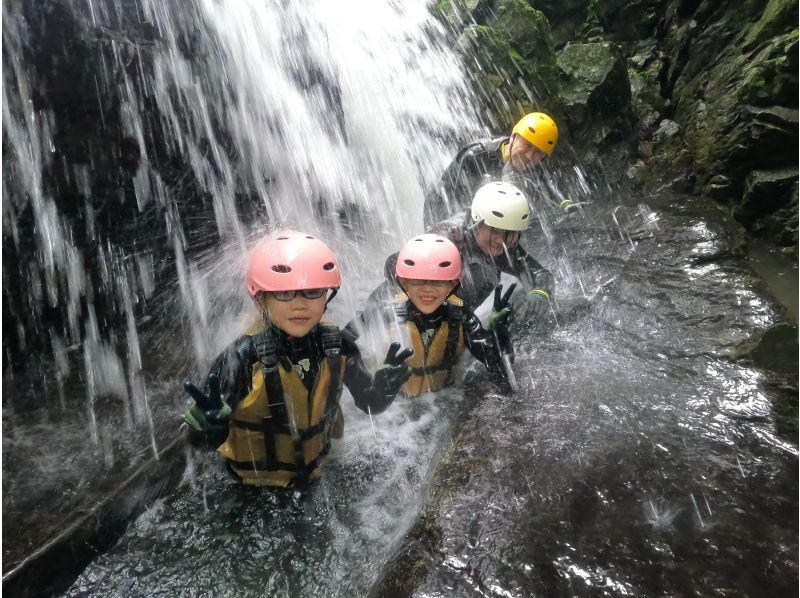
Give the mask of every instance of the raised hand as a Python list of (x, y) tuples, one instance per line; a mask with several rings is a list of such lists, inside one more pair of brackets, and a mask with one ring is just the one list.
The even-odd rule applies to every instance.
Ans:
[(195, 403), (184, 415), (184, 420), (194, 429), (203, 433), (219, 431), (228, 426), (228, 419), (231, 413), (231, 409), (223, 399), (220, 390), (219, 377), (215, 374), (210, 374), (207, 380), (208, 394), (204, 393), (199, 389), (188, 379), (183, 382), (183, 389), (194, 399)]
[(510, 302), (510, 298), (517, 285), (516, 283), (512, 283), (501, 297), (502, 288), (502, 284), (498, 284), (494, 290), (494, 296), (493, 307), (488, 319), (488, 330), (493, 331), (499, 328), (507, 327), (514, 308)]
[(391, 396), (395, 395), (412, 374), (412, 369), (404, 361), (414, 353), (411, 349), (405, 349), (399, 351), (401, 345), (397, 342), (393, 342), (389, 348), (383, 364), (378, 368), (373, 378), (373, 386), (377, 391), (386, 396)]

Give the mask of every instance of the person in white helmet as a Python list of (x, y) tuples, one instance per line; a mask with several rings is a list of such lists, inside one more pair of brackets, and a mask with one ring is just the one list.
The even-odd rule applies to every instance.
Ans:
[[(532, 112), (521, 118), (512, 129), (511, 135), (477, 140), (462, 146), (437, 183), (426, 192), (423, 214), (424, 223), (426, 227), (462, 212), (468, 205), (479, 187), (488, 181), (505, 181), (524, 189), (528, 182), (527, 174), (554, 152), (558, 141), (558, 127), (550, 116), (541, 112)], [(561, 202), (560, 208), (566, 210), (572, 202), (566, 200)]]
[[(470, 209), (430, 227), (428, 232), (443, 236), (455, 244), (462, 258), (463, 272), (459, 295), (468, 311), (476, 310), (500, 282), (502, 272), (514, 276), (521, 282), (526, 298), (524, 305), (517, 301), (519, 312), (539, 319), (549, 316), (554, 290), (552, 274), (519, 245), (520, 233), (528, 228), (532, 216), (527, 198), (517, 187), (508, 183), (492, 182), (484, 185), (476, 192)], [(396, 253), (387, 258), (384, 272), (386, 280), (367, 298), (367, 311), (383, 303), (399, 289), (395, 276), (397, 257)]]

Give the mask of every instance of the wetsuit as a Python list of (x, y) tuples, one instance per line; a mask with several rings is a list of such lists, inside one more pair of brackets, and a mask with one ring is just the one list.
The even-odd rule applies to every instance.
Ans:
[(538, 212), (544, 209), (560, 208), (560, 201), (554, 199), (558, 194), (538, 167), (522, 172), (514, 170), (508, 158), (510, 137), (496, 137), (477, 140), (465, 145), (459, 149), (451, 164), (446, 168), (440, 180), (426, 192), (423, 213), (423, 221), (426, 228), (431, 227), (436, 223), (450, 218), (468, 209), (477, 190), (485, 183), (495, 181), (503, 181), (514, 185), (521, 190), (536, 208), (534, 219), (538, 218)]
[(344, 329), (355, 336), (362, 330), (380, 325), (385, 328), (395, 322), (407, 328), (410, 346), (415, 354), (406, 362), (413, 367), (413, 373), (402, 389), (403, 394), (414, 396), (429, 391), (434, 391), (453, 383), (454, 369), (465, 348), (479, 361), (486, 365), (491, 375), (499, 379), (504, 366), (497, 344), (513, 360), (513, 347), (505, 327), (498, 328), (495, 334), (485, 330), (473, 312), (462, 305), (462, 301), (453, 295), (431, 314), (423, 314), (402, 292), (391, 298), (381, 291), (387, 287), (381, 287), (374, 292), (366, 308)]
[(509, 141), (510, 137), (496, 137), (477, 140), (461, 147), (453, 160), (445, 170), (440, 180), (426, 192), (423, 213), (423, 221), (426, 228), (461, 212), (469, 206), (476, 191), (482, 184), (495, 180), (502, 180), (504, 164), (503, 149)]
[[(555, 288), (553, 278), (550, 272), (518, 245), (510, 251), (510, 259), (505, 254), (495, 257), (486, 254), (477, 246), (472, 233), (467, 224), (467, 214), (462, 214), (438, 223), (427, 231), (441, 235), (452, 241), (458, 248), (462, 257), (463, 271), (461, 286), (458, 293), (469, 311), (475, 311), (491, 293), (501, 278), (501, 273), (507, 273), (519, 279), (525, 292), (529, 292), (534, 289), (542, 289), (553, 299)], [(379, 305), (399, 289), (395, 276), (397, 252), (386, 259), (384, 273), (386, 280), (374, 290), (367, 299), (367, 305)]]

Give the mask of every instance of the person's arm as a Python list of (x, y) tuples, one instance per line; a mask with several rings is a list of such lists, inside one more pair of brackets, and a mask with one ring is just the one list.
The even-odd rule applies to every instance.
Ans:
[(465, 344), (470, 353), (490, 369), (501, 368), (502, 364), (498, 344), (498, 342), (503, 342), (504, 346), (503, 349), (510, 353), (511, 348), (508, 334), (498, 335), (497, 340), (492, 332), (484, 329), (478, 317), (473, 313), (465, 309), (463, 323)]
[[(368, 414), (377, 414), (387, 409), (394, 399), (401, 385), (411, 374), (410, 366), (394, 364), (395, 358), (391, 349), (383, 367), (387, 367), (391, 369), (389, 380), (384, 375), (380, 380), (377, 374), (373, 377), (369, 374), (365, 367), (358, 348), (353, 337), (344, 330), (342, 342), (342, 352), (347, 359), (344, 377), (344, 383), (352, 395), (355, 403), (358, 408)], [(396, 361), (402, 364), (411, 352), (409, 350), (396, 355)], [(394, 351), (396, 353), (399, 343)]]
[(549, 270), (543, 267), (540, 263), (527, 253), (523, 247), (517, 246), (513, 257), (510, 264), (506, 260), (502, 260), (501, 265), (501, 271), (513, 275), (519, 279), (528, 293), (542, 294), (548, 301), (553, 298), (555, 289), (553, 277)]
[(205, 441), (217, 447), (224, 440), (228, 430), (228, 418), (235, 407), (250, 391), (252, 384), (251, 369), (257, 358), (254, 345), (251, 337), (243, 335), (222, 351), (212, 364), (201, 391), (188, 380), (184, 381), (184, 389), (195, 400), (195, 404), (186, 412), (184, 419), (189, 423), (192, 439)]
[(394, 258), (390, 272), (394, 272), (394, 263), (398, 254), (394, 254), (387, 258), (387, 279), (372, 291), (365, 301), (363, 310), (359, 311), (356, 315), (344, 328), (353, 340), (358, 339), (363, 331), (379, 323), (390, 324), (392, 315), (391, 300), (396, 292), (394, 279), (388, 279), (389, 261)]
[(463, 186), (461, 178), (464, 159), (467, 148), (460, 148), (453, 160), (445, 169), (440, 179), (430, 188), (425, 193), (423, 212), (423, 223), (426, 228), (431, 225), (446, 218), (454, 212), (460, 210), (457, 201), (459, 193), (463, 192)]

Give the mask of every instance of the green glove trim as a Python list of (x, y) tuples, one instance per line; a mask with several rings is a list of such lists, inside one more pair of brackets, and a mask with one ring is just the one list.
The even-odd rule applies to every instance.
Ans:
[(529, 292), (529, 294), (537, 294), (543, 297), (549, 302), (550, 298), (549, 294), (545, 291), (541, 289), (534, 289)]
[(487, 328), (489, 331), (493, 331), (497, 328), (503, 325), (503, 321), (508, 317), (511, 312), (511, 308), (507, 307), (499, 311), (492, 311), (488, 318)]
[(202, 411), (196, 404), (185, 412), (183, 420), (198, 432), (204, 432), (208, 427), (208, 423)]
[(560, 203), (559, 208), (563, 210), (566, 210), (569, 206), (574, 204), (574, 203), (571, 199), (567, 198)]

